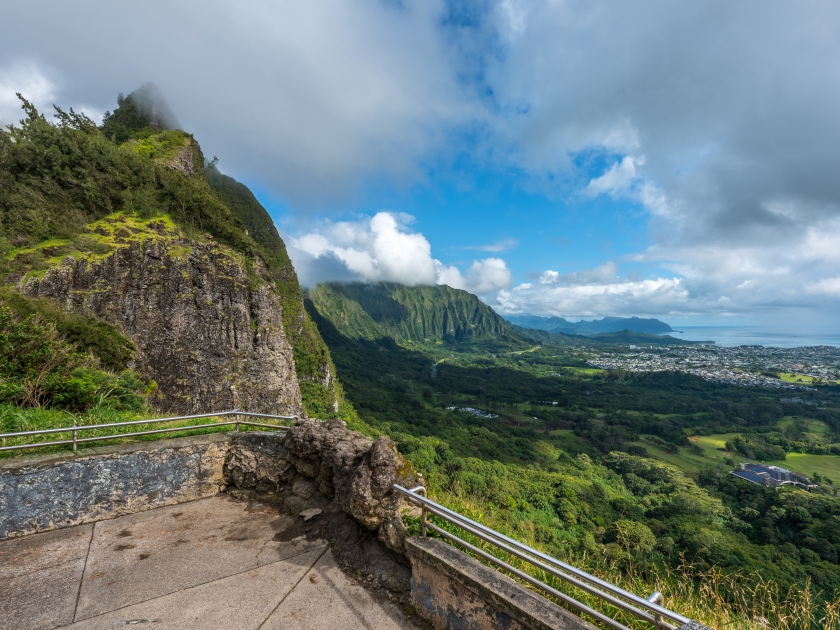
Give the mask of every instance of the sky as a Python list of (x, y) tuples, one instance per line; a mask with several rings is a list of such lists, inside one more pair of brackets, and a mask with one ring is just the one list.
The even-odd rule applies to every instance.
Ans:
[(85, 112), (98, 121), (117, 99), (150, 80), (161, 89), (184, 128), (195, 135), (207, 156), (219, 156), (219, 169), (247, 184), (273, 216), (305, 286), (328, 280), (440, 283), (474, 292), (502, 314), (556, 315), (573, 319), (612, 316), (658, 317), (670, 323), (840, 327), (840, 3), (820, 0), (802, 3), (773, 0), (715, 1), (418, 0), (148, 1), (139, 4), (84, 0), (71, 3), (11, 0), (3, 5), (0, 27), (0, 123), (20, 119), (17, 90), (45, 111), (53, 103)]

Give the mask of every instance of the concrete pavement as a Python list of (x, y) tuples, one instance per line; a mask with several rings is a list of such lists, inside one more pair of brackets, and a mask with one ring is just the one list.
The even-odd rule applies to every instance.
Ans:
[(240, 629), (244, 630), (362, 628), (387, 630), (417, 628), (418, 622), (405, 616), (395, 604), (373, 595), (342, 572), (335, 563), (325, 541), (307, 541), (303, 536), (289, 540), (283, 533), (296, 527), (296, 519), (223, 497), (215, 497), (103, 521), (0, 542), (0, 630), (101, 629), (135, 625), (158, 629)]

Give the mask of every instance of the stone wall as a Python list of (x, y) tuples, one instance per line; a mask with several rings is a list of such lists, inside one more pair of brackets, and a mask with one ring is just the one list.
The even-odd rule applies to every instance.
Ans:
[(19, 536), (106, 519), (154, 508), (212, 496), (224, 489), (223, 468), (229, 445), (225, 434), (148, 442), (139, 442), (113, 447), (91, 449), (80, 455), (42, 456), (6, 460), (0, 467), (0, 539)]
[(382, 587), (406, 603), (409, 597), (411, 569), (405, 554), (406, 531), (402, 518), (402, 513), (416, 511), (392, 488), (395, 483), (409, 487), (420, 485), (422, 480), (399, 453), (390, 438), (383, 436), (374, 441), (357, 432), (348, 430), (345, 423), (339, 420), (324, 422), (304, 418), (289, 430), (285, 440), (268, 433), (243, 433), (233, 438), (224, 468), (225, 479), (230, 492), (248, 492), (256, 499), (275, 504), (280, 511), (292, 515), (307, 514), (307, 520), (300, 519), (297, 526), (279, 535), (289, 539), (299, 536), (329, 540), (340, 563), (365, 578), (370, 585)]
[(429, 538), (412, 537), (407, 540), (407, 552), (412, 564), (411, 599), (420, 616), (426, 619), (438, 630), (489, 630), (497, 628), (512, 630), (596, 630), (596, 628), (570, 612), (552, 603), (504, 575), (486, 566), (443, 541)]

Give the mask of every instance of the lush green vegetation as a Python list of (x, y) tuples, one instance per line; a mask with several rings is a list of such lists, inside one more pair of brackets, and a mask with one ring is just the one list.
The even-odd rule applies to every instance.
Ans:
[(412, 343), (481, 341), (485, 344), (501, 341), (502, 346), (525, 347), (528, 343), (514, 332), (509, 324), (472, 294), (443, 285), (408, 287), (400, 284), (381, 282), (373, 284), (351, 283), (347, 284), (335, 283), (322, 284), (308, 292), (308, 297), (319, 311), (329, 313), (334, 324), (348, 338), (373, 340), (387, 337), (402, 343)]
[[(840, 432), (840, 409), (786, 402), (778, 391), (717, 384), (676, 372), (642, 374), (587, 368), (585, 345), (512, 348), (506, 339), (488, 339), (486, 345), (475, 341), (398, 342), (383, 328), (358, 328), (359, 300), (307, 302), (309, 310), (329, 345), (348, 396), (359, 414), (354, 426), (371, 433), (386, 433), (396, 440), (401, 451), (425, 474), (439, 500), (460, 506), (492, 525), (597, 572), (622, 571), (625, 579), (647, 588), (664, 579), (670, 592), (685, 594), (681, 580), (692, 572), (729, 589), (716, 602), (727, 610), (701, 613), (711, 623), (733, 623), (738, 614), (767, 616), (773, 627), (809, 627), (810, 621), (783, 599), (814, 596), (809, 614), (817, 614), (817, 602), (832, 602), (840, 592), (840, 527), (840, 501), (825, 478), (818, 489), (785, 488), (778, 490), (747, 484), (727, 474), (743, 456), (727, 449), (727, 442), (765, 443), (775, 432), (796, 444), (808, 442), (799, 429), (820, 422), (823, 443), (833, 443)], [(770, 594), (757, 609), (731, 607), (751, 589)], [(499, 417), (481, 417), (460, 409), (470, 406)], [(825, 397), (819, 392), (802, 395), (805, 399)], [(799, 422), (806, 410), (811, 419)]]
[(21, 319), (10, 308), (0, 307), (0, 403), (11, 403), (19, 407), (58, 407), (74, 411), (84, 411), (107, 400), (112, 408), (136, 411), (142, 410), (145, 400), (139, 393), (146, 385), (128, 370), (117, 375), (98, 369), (99, 362), (93, 354), (82, 355), (74, 345), (64, 340), (55, 326), (34, 314)]
[[(21, 124), (0, 133), (0, 274), (38, 273), (67, 253), (108, 255), (108, 244), (85, 231), (91, 223), (120, 211), (141, 221), (153, 218), (173, 222), (188, 239), (206, 233), (249, 258), (262, 257), (282, 299), (285, 329), (292, 343), (305, 406), (311, 415), (326, 416), (339, 406), (341, 395), (328, 350), (304, 310), (298, 281), (283, 244), (267, 213), (243, 185), (218, 173), (213, 164), (205, 175), (203, 154), (192, 136), (182, 131), (162, 128), (131, 94), (107, 118), (102, 129), (84, 115), (56, 109), (56, 123), (51, 123), (30, 104), (21, 98), (25, 116)], [(112, 327), (62, 313), (59, 308), (32, 304), (9, 289), (0, 293), (0, 302), (19, 313), (37, 313), (84, 350), (91, 348), (108, 370), (121, 370), (133, 351), (130, 342), (121, 343)], [(184, 168), (170, 167), (175, 160)]]

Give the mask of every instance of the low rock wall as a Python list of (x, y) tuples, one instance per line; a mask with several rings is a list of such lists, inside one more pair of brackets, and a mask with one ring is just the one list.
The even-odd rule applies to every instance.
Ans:
[(81, 454), (53, 455), (19, 458), (0, 463), (0, 539), (24, 535), (106, 519), (159, 507), (213, 496), (225, 488), (223, 469), (229, 446), (228, 436), (222, 434), (147, 442), (138, 442), (112, 447), (90, 449)]
[(337, 560), (375, 587), (382, 587), (405, 603), (410, 593), (411, 567), (405, 555), (406, 530), (401, 515), (413, 510), (392, 487), (396, 483), (409, 487), (421, 484), (422, 480), (398, 452), (393, 442), (384, 436), (374, 441), (357, 432), (349, 431), (343, 421), (299, 420), (283, 439), (268, 433), (243, 433), (232, 438), (224, 469), (225, 481), (230, 493), (245, 493), (261, 501), (275, 504), (281, 512), (293, 515), (307, 514), (307, 522), (301, 519), (293, 530), (279, 535), (289, 538), (299, 535), (331, 541)]
[(133, 443), (113, 447), (93, 448), (78, 454), (27, 456), (0, 463), (0, 539), (20, 536), (102, 520), (159, 507), (209, 497), (225, 491), (269, 504), (282, 512), (295, 516), (308, 510), (309, 519), (298, 519), (293, 530), (279, 534), (291, 538), (299, 536), (331, 540), (339, 561), (370, 582), (407, 601), (410, 585), (411, 568), (404, 554), (406, 531), (401, 515), (411, 508), (392, 487), (396, 483), (411, 487), (422, 482), (387, 436), (374, 441), (347, 428), (345, 422), (303, 419), (286, 432), (242, 432)]

